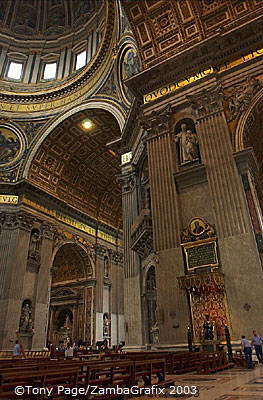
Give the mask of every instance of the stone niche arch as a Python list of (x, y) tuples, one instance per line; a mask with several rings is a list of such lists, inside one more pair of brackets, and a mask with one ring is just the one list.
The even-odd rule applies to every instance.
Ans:
[(48, 341), (59, 347), (60, 343), (68, 341), (77, 342), (81, 340), (91, 346), (93, 338), (92, 334), (93, 330), (93, 291), (94, 283), (92, 261), (88, 252), (82, 245), (74, 242), (67, 242), (60, 245), (54, 253), (51, 271), (51, 284), (50, 299), (49, 318)]
[(145, 343), (151, 345), (158, 343), (158, 328), (157, 305), (157, 301), (156, 278), (156, 268), (153, 262), (150, 262), (146, 268), (143, 275), (143, 303), (144, 321), (145, 339)]

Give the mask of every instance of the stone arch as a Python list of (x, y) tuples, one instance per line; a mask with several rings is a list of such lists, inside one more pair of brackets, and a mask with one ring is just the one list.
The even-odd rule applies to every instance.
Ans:
[[(59, 265), (58, 266), (59, 261), (63, 261), (68, 262), (69, 271), (66, 277), (69, 277), (70, 271), (73, 270), (72, 258), (70, 260), (70, 253), (76, 257), (76, 265), (75, 272), (79, 272), (79, 276), (72, 275), (72, 279), (79, 279), (90, 278), (94, 276), (94, 263), (83, 244), (72, 241), (65, 241), (58, 246), (53, 253), (52, 259), (51, 270), (51, 277), (54, 282), (54, 272), (56, 277), (60, 271), (58, 271)], [(63, 282), (63, 280), (60, 281), (56, 279), (56, 282)], [(64, 268), (64, 264), (59, 267)], [(64, 280), (70, 280), (69, 278)], [(63, 253), (60, 255), (61, 251)]]
[(82, 244), (75, 241), (61, 240), (54, 250), (53, 253), (50, 280), (49, 322), (48, 337), (51, 342), (57, 344), (61, 341), (64, 342), (69, 340), (77, 342), (80, 338), (89, 343), (92, 341), (92, 334), (93, 318), (92, 313), (93, 303), (94, 267), (89, 253), (87, 247)]
[[(72, 109), (54, 120), (49, 122), (36, 139), (26, 164), (24, 176), (30, 183), (63, 202), (92, 218), (94, 223), (101, 222), (118, 229), (122, 223), (121, 189), (116, 183), (115, 178), (120, 172), (120, 164), (119, 155), (108, 146), (108, 142), (113, 142), (119, 139), (124, 122), (124, 118), (120, 111), (109, 102), (93, 101), (88, 102)], [(91, 128), (85, 128), (84, 123), (88, 119), (91, 123)]]
[(246, 141), (253, 126), (258, 118), (262, 112), (263, 108), (263, 89), (261, 89), (255, 96), (253, 100), (247, 110), (242, 114), (237, 123), (235, 133), (234, 150), (239, 151), (243, 150), (247, 147), (246, 145)]
[(121, 131), (122, 131), (125, 123), (125, 117), (124, 111), (110, 100), (104, 99), (103, 100), (94, 98), (74, 107), (59, 115), (54, 118), (42, 127), (35, 141), (34, 142), (31, 150), (27, 160), (25, 166), (23, 173), (23, 177), (27, 178), (30, 167), (34, 157), (39, 148), (44, 141), (55, 128), (66, 119), (80, 111), (92, 109), (101, 109), (107, 111), (114, 116), (117, 121)]

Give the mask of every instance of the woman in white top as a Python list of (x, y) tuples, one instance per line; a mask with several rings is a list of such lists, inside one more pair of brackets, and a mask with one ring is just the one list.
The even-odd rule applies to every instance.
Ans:
[(73, 346), (69, 343), (68, 342), (67, 347), (65, 351), (65, 358), (68, 359), (72, 359), (73, 357), (73, 348), (74, 350)]

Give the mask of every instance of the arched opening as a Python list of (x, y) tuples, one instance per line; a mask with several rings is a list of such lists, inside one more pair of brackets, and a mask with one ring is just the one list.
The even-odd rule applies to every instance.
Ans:
[(55, 255), (51, 271), (51, 288), (49, 318), (49, 324), (48, 341), (57, 345), (70, 341), (77, 343), (80, 340), (90, 345), (92, 338), (92, 305), (93, 301), (92, 280), (92, 267), (89, 257), (84, 249), (73, 243), (67, 243), (61, 246)]

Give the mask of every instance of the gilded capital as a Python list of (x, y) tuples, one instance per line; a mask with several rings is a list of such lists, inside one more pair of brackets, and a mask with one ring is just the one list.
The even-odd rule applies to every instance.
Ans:
[(218, 84), (208, 89), (205, 89), (196, 94), (187, 96), (187, 99), (195, 114), (198, 119), (204, 118), (219, 112), (223, 110), (223, 101), (224, 95), (222, 85)]
[(18, 229), (23, 229), (29, 231), (31, 230), (33, 226), (34, 218), (33, 216), (25, 212), (21, 211), (17, 212), (12, 212), (14, 213), (8, 212), (4, 212), (0, 213), (0, 222), (4, 230), (5, 229), (11, 229), (9, 230)]
[(160, 110), (156, 111), (152, 111), (152, 113), (141, 118), (141, 125), (145, 131), (146, 133), (147, 139), (163, 134), (170, 131), (170, 125), (172, 112), (172, 108), (170, 104), (169, 104)]

